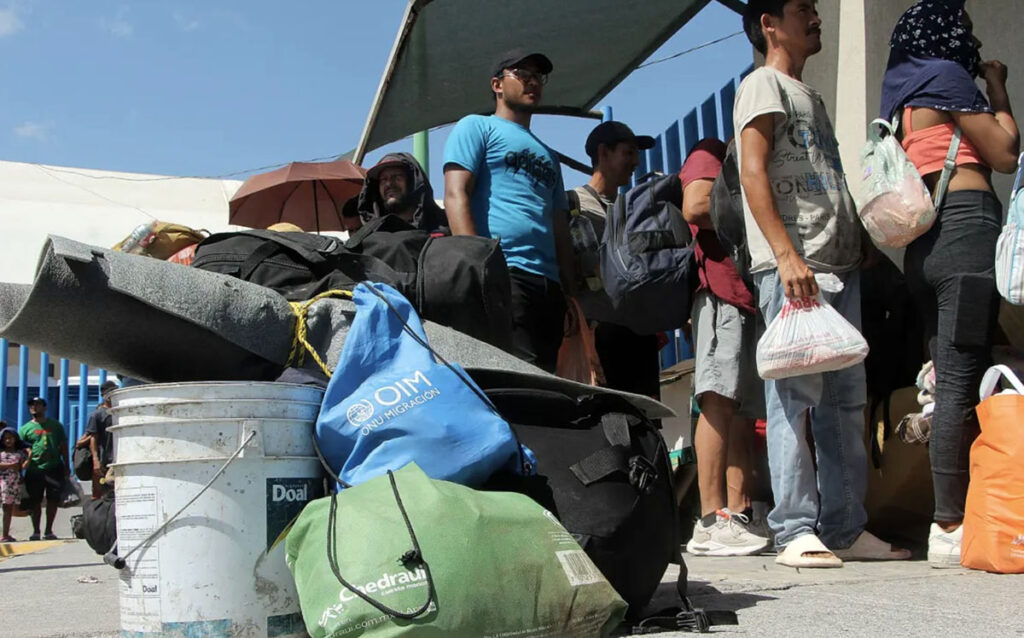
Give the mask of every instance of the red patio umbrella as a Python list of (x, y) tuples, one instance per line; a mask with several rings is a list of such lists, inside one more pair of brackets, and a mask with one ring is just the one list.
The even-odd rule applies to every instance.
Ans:
[(274, 223), (289, 222), (309, 231), (343, 231), (342, 210), (345, 203), (361, 191), (366, 170), (348, 160), (338, 160), (324, 163), (295, 162), (273, 171), (253, 176), (244, 182), (229, 202), (229, 223), (256, 228), (266, 228)]

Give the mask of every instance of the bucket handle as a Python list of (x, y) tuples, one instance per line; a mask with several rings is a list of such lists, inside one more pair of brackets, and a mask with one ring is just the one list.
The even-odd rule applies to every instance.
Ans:
[(127, 559), (140, 548), (146, 545), (153, 539), (160, 534), (189, 507), (212, 486), (215, 481), (223, 474), (231, 463), (240, 455), (243, 450), (256, 436), (257, 430), (253, 429), (236, 450), (227, 460), (201, 490), (197, 493), (183, 506), (160, 526), (135, 546), (126, 554), (122, 557), (115, 553), (116, 544), (103, 558), (104, 562), (120, 570), (127, 565)]

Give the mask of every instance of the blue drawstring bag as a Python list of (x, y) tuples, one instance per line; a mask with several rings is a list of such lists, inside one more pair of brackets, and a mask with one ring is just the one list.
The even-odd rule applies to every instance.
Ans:
[(445, 362), (430, 349), (420, 319), (406, 298), (389, 286), (379, 283), (361, 283), (352, 291), (357, 312), (334, 373), (327, 388), (316, 426), (316, 439), (322, 455), (341, 480), (340, 486), (356, 485), (414, 462), (431, 478), (450, 481), (472, 487), (482, 485), (499, 469), (512, 469), (520, 473), (532, 473), (532, 454), (520, 447), (510, 426), (500, 417), (483, 392), (459, 366)]

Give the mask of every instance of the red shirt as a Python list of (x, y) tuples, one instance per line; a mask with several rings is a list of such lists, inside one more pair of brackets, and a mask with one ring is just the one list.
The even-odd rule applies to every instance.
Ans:
[[(708, 229), (701, 229), (690, 223), (690, 228), (696, 237), (695, 254), (699, 280), (698, 291), (707, 289), (717, 298), (751, 314), (757, 313), (753, 296), (736, 271), (734, 263), (720, 242), (714, 230)], [(726, 145), (718, 139), (707, 138), (697, 143), (688, 156), (679, 174), (683, 189), (693, 182), (700, 179), (715, 179), (720, 173), (726, 153)]]

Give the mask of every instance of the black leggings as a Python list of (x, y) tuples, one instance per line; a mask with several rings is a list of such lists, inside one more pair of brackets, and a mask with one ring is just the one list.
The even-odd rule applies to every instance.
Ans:
[(999, 299), (995, 286), (994, 270), (995, 248), (1002, 224), (1002, 205), (991, 192), (970, 190), (948, 193), (933, 228), (908, 246), (905, 259), (905, 272), (911, 292), (925, 319), (925, 337), (936, 371), (935, 410), (931, 427), (930, 455), (935, 495), (935, 521), (953, 522), (963, 520), (969, 474), (969, 451), (978, 429), (975, 411), (981, 377), (991, 362), (991, 347), (998, 316)]

